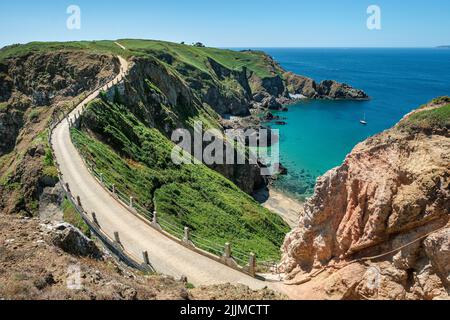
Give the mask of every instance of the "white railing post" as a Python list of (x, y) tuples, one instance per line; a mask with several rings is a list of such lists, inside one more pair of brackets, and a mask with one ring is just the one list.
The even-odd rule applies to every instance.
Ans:
[(189, 227), (185, 227), (184, 230), (184, 236), (183, 240), (184, 244), (190, 247), (195, 247), (195, 245), (193, 241), (191, 239), (191, 231)]
[(224, 258), (228, 259), (231, 258), (231, 247), (230, 243), (225, 243), (224, 252)]
[(227, 265), (234, 268), (238, 268), (238, 265), (232, 256), (231, 245), (230, 243), (225, 243), (223, 256), (222, 257), (222, 262)]
[(184, 235), (183, 242), (187, 244), (192, 244), (191, 240), (190, 239), (190, 229), (189, 227), (185, 227), (184, 230)]
[(129, 204), (130, 208), (133, 208), (134, 206), (134, 198), (131, 196), (130, 195)]
[(256, 273), (256, 257), (254, 253), (250, 253), (249, 262), (248, 270), (249, 274), (253, 277), (255, 277)]
[(159, 224), (156, 209), (153, 213), (152, 224), (153, 227), (159, 230), (161, 230), (161, 228)]

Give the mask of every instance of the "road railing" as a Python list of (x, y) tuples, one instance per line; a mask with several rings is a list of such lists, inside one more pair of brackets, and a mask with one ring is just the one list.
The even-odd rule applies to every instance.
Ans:
[[(257, 269), (265, 270), (264, 264), (258, 267), (255, 253), (242, 251), (231, 247), (231, 243), (218, 244), (208, 239), (197, 236), (189, 227), (176, 224), (163, 216), (159, 216), (156, 209), (152, 212), (131, 196), (127, 191), (116, 185), (102, 172), (96, 167), (94, 162), (89, 160), (87, 156), (72, 138), (70, 133), (72, 143), (77, 149), (86, 167), (99, 184), (117, 201), (125, 208), (145, 223), (169, 238), (195, 252), (253, 277), (257, 277)], [(154, 271), (148, 258), (148, 253), (144, 251), (141, 259), (136, 258), (124, 248), (120, 241), (119, 235), (115, 233), (113, 240), (101, 228), (101, 221), (99, 222), (95, 213), (90, 214), (84, 211), (79, 198), (71, 193), (69, 185), (65, 183), (52, 147), (53, 158), (58, 171), (59, 178), (64, 187), (67, 196), (83, 219), (93, 231), (112, 252), (128, 264), (144, 271)], [(121, 74), (107, 85), (83, 96), (81, 102), (71, 111), (57, 113), (50, 126), (49, 135), (49, 145), (52, 146), (52, 135), (55, 128), (63, 121), (68, 121), (69, 130), (80, 128), (82, 116), (88, 103), (93, 99), (93, 95), (109, 90), (123, 81), (127, 74), (121, 68)], [(139, 260), (143, 260), (144, 264), (138, 263)]]

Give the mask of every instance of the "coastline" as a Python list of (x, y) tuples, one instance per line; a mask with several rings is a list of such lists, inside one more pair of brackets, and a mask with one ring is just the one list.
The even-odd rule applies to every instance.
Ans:
[(304, 203), (297, 200), (275, 189), (269, 187), (268, 189), (264, 189), (257, 191), (254, 195), (254, 197), (262, 206), (271, 211), (278, 214), (292, 229), (296, 227), (301, 214), (303, 211), (303, 207)]

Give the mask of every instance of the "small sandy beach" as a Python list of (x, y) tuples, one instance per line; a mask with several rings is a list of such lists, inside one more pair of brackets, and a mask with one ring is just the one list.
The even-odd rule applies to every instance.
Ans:
[(303, 203), (295, 199), (291, 198), (284, 194), (278, 191), (271, 189), (267, 190), (261, 190), (256, 193), (255, 198), (258, 201), (266, 208), (280, 215), (287, 224), (292, 228), (296, 227), (300, 214), (303, 210)]

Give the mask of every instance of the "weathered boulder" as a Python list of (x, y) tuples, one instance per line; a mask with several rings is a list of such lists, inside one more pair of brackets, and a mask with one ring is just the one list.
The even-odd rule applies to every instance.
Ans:
[(424, 242), (425, 251), (433, 266), (442, 280), (446, 283), (447, 286), (450, 286), (450, 227), (429, 236)]
[(264, 98), (261, 103), (262, 107), (271, 110), (279, 110), (283, 107), (282, 106), (273, 95), (268, 97)]
[(80, 230), (71, 225), (67, 223), (59, 223), (53, 224), (45, 225), (46, 231), (46, 236), (49, 242), (66, 252), (73, 255), (78, 256), (90, 257), (98, 259), (102, 258), (102, 253), (93, 241), (85, 236)]

